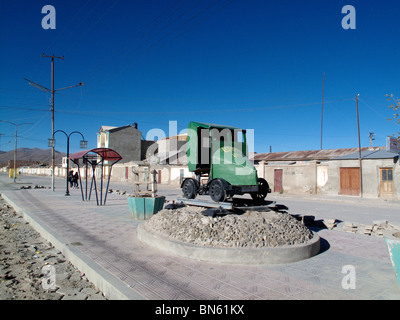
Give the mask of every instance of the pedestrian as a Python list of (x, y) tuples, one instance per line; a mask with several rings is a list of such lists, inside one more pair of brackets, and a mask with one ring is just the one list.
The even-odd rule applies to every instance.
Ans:
[(78, 183), (79, 176), (77, 171), (74, 176), (74, 187), (79, 188)]
[(74, 180), (73, 171), (71, 170), (68, 175), (68, 180), (70, 184), (70, 188), (74, 187), (73, 186)]

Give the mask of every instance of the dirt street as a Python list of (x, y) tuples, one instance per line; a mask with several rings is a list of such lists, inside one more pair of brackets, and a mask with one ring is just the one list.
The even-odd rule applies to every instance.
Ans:
[(92, 300), (107, 299), (87, 279), (84, 275), (65, 259), (61, 252), (44, 239), (10, 206), (0, 196), (0, 300)]

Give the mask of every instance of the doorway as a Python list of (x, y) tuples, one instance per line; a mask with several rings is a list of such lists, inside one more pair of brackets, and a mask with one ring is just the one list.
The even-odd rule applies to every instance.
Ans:
[(353, 168), (349, 168), (347, 167), (345, 168), (340, 168), (340, 194), (345, 195), (351, 195), (356, 196), (360, 195), (360, 169), (357, 167)]
[(158, 184), (161, 184), (162, 178), (162, 171), (160, 170), (158, 170)]
[(283, 169), (275, 169), (274, 172), (274, 192), (276, 192), (281, 193), (283, 190), (283, 185), (282, 181), (283, 179)]
[(393, 192), (393, 169), (391, 168), (381, 168), (379, 169), (380, 173), (380, 180), (379, 195), (385, 197), (392, 197), (394, 193)]

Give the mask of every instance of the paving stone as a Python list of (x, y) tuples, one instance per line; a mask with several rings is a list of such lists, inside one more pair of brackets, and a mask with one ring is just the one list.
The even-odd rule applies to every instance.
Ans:
[[(41, 220), (68, 243), (79, 242), (83, 245), (73, 247), (82, 255), (123, 282), (125, 288), (131, 287), (144, 299), (234, 299), (238, 297), (245, 299), (270, 299), (274, 298), (287, 299), (349, 299), (383, 297), (378, 293), (385, 292), (385, 297), (400, 298), (388, 254), (383, 239), (327, 229), (317, 230), (326, 245), (324, 251), (310, 259), (292, 264), (277, 267), (255, 266), (241, 266), (204, 263), (161, 253), (139, 242), (136, 236), (136, 229), (139, 222), (131, 220), (129, 210), (121, 195), (108, 194), (107, 206), (97, 206), (95, 201), (82, 202), (80, 198), (80, 190), (71, 190), (71, 197), (65, 198), (62, 187), (56, 192), (40, 189), (7, 191), (7, 196), (33, 216)], [(364, 281), (362, 291), (343, 290), (340, 285), (344, 275), (341, 271), (344, 265), (353, 265), (361, 280), (364, 270), (368, 270), (371, 281)], [(65, 295), (53, 294), (66, 299), (91, 299), (102, 298), (100, 293), (91, 295), (83, 291)], [(0, 250), (7, 262), (15, 258), (10, 250), (6, 256), (2, 246)], [(303, 272), (291, 273), (292, 268), (297, 268)], [(65, 288), (60, 284), (59, 292)], [(357, 229), (357, 225), (353, 226), (349, 229)], [(42, 251), (39, 247), (34, 251)], [(321, 271), (315, 275), (315, 270)]]

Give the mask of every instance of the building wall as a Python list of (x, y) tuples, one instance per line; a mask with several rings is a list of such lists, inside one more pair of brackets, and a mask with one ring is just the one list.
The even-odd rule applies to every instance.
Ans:
[[(340, 168), (359, 167), (359, 160), (331, 160), (319, 164), (312, 162), (301, 164), (272, 164), (265, 163), (265, 165), (261, 162), (256, 166), (259, 176), (263, 176), (267, 181), (272, 191), (274, 191), (274, 175), (275, 169), (281, 169), (283, 172), (282, 182), (283, 188), (283, 193), (288, 193), (301, 194), (306, 193), (311, 194), (318, 193), (316, 194), (340, 195)], [(399, 162), (395, 163), (393, 159), (367, 159), (362, 161), (363, 197), (370, 198), (376, 198), (380, 197), (380, 168), (392, 168), (393, 172), (393, 200), (400, 200), (400, 167)]]
[(297, 194), (306, 193), (313, 194), (311, 193), (316, 193), (317, 183), (317, 164), (314, 162), (310, 162), (312, 163), (290, 165), (286, 164), (279, 165), (279, 164), (270, 165), (266, 164), (263, 171), (259, 166), (263, 164), (256, 166), (259, 176), (261, 176), (260, 173), (264, 172), (263, 176), (267, 181), (272, 191), (274, 190), (275, 186), (274, 176), (276, 169), (281, 169), (283, 173), (282, 179), (283, 193), (293, 193)]
[(122, 157), (122, 162), (136, 161), (140, 161), (142, 152), (141, 147), (141, 132), (137, 129), (133, 127), (128, 127), (121, 130), (109, 132), (109, 141), (108, 146), (112, 149), (119, 153)]
[[(256, 165), (260, 178), (262, 174), (269, 184), (272, 191), (274, 190), (274, 169), (282, 169), (283, 173), (283, 193), (304, 194), (316, 194), (338, 195), (340, 191), (340, 168), (359, 166), (359, 160), (331, 160), (319, 164), (312, 162), (292, 165), (286, 164), (261, 164)], [(370, 198), (376, 198), (380, 197), (380, 168), (392, 168), (393, 172), (393, 200), (400, 200), (400, 166), (399, 161), (395, 162), (391, 159), (362, 160), (363, 197)], [(187, 166), (179, 165), (156, 165), (151, 168), (161, 172), (161, 184), (178, 186), (180, 183), (182, 169), (184, 178), (194, 176), (188, 170)], [(117, 163), (112, 170), (111, 181), (133, 181), (132, 167), (135, 163)], [(23, 167), (23, 173), (28, 174), (51, 175), (51, 168), (35, 168)], [(55, 176), (64, 176), (66, 168), (56, 167)], [(88, 176), (91, 177), (91, 170), (89, 167)], [(82, 177), (84, 174), (84, 167), (81, 170)], [(128, 173), (128, 179), (126, 179), (126, 173)], [(72, 170), (76, 171), (77, 167)]]
[(165, 139), (157, 141), (158, 147), (158, 153), (163, 154), (167, 154), (170, 152), (175, 152), (187, 144), (187, 141), (185, 140), (169, 139)]
[(108, 148), (108, 142), (109, 144), (108, 137), (108, 131), (99, 132), (97, 135), (97, 147), (100, 148)]
[[(157, 181), (159, 181), (159, 175), (161, 171), (161, 184), (166, 185), (172, 185), (176, 186), (180, 185), (181, 177), (181, 170), (183, 170), (183, 178), (195, 176), (189, 171), (187, 166), (177, 165), (155, 165), (150, 168), (157, 171)], [(121, 164), (119, 163), (114, 166), (112, 170), (111, 181), (132, 182), (134, 179), (134, 175), (132, 171), (132, 168), (137, 166), (133, 163)], [(128, 179), (126, 179), (126, 173), (128, 173)]]
[(102, 131), (97, 134), (97, 148), (103, 147), (112, 149), (118, 152), (123, 158), (120, 162), (124, 163), (132, 161), (140, 161), (146, 158), (146, 153), (151, 146), (155, 144), (155, 141), (142, 140), (142, 133), (137, 128), (128, 126), (120, 129), (116, 128), (109, 131)]
[[(394, 163), (394, 159), (367, 159), (362, 161), (362, 165), (363, 197), (372, 198), (380, 197), (380, 168), (393, 168), (393, 180), (394, 192), (393, 199), (400, 200), (400, 170), (399, 163)], [(359, 160), (331, 160), (329, 163), (329, 182), (321, 190), (322, 193), (338, 195), (340, 191), (340, 168), (353, 167), (359, 167)]]
[(189, 171), (187, 166), (172, 166), (170, 169), (170, 183), (176, 185), (180, 185), (184, 178), (193, 177), (194, 177), (194, 174), (193, 173)]
[[(157, 143), (156, 141), (142, 140), (141, 141), (141, 160), (145, 159), (154, 154), (154, 150), (155, 152), (157, 149)], [(148, 152), (149, 154), (149, 155), (147, 154)]]

